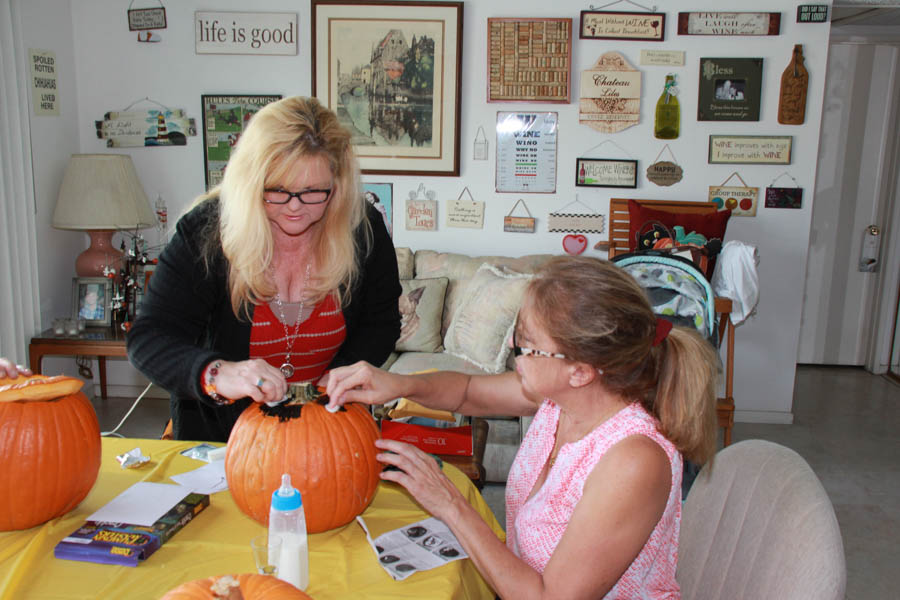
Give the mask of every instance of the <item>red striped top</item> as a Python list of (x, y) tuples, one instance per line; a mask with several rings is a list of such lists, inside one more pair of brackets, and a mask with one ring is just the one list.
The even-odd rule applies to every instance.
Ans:
[[(295, 370), (294, 375), (287, 380), (290, 382), (313, 382), (318, 380), (331, 362), (346, 337), (345, 321), (342, 312), (336, 303), (332, 293), (315, 306), (308, 319), (301, 323), (291, 350), (291, 363)], [(255, 306), (250, 338), (250, 358), (262, 358), (278, 369), (285, 361), (287, 342), (284, 326), (266, 303)], [(286, 326), (290, 335), (294, 338), (294, 324)]]

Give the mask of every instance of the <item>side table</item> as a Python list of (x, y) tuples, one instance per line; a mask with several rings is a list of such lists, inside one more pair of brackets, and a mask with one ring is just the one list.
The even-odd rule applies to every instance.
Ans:
[(125, 333), (116, 327), (107, 327), (93, 328), (89, 327), (82, 333), (77, 336), (56, 336), (51, 329), (47, 329), (37, 336), (32, 338), (29, 345), (29, 361), (31, 370), (36, 373), (41, 373), (42, 358), (47, 355), (77, 356), (82, 355), (98, 357), (101, 398), (107, 399), (106, 372), (106, 357), (127, 357)]

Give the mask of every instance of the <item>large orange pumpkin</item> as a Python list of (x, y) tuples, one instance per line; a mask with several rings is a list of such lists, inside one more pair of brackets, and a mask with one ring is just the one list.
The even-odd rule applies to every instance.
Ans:
[(80, 389), (83, 384), (79, 379), (58, 376), (50, 378), (38, 375), (31, 377), (20, 377), (14, 380), (0, 379), (0, 531), (27, 529), (69, 512), (85, 498), (95, 483), (101, 463), (101, 441), (98, 421), (92, 405)]
[(231, 432), (227, 447), (225, 469), (230, 492), (238, 507), (245, 513), (262, 524), (267, 524), (272, 492), (279, 487), (282, 473), (290, 473), (292, 485), (301, 492), (308, 532), (317, 533), (347, 524), (363, 511), (371, 502), (378, 484), (381, 465), (375, 458), (377, 450), (373, 443), (379, 436), (377, 425), (365, 406), (349, 403), (336, 413), (330, 413), (319, 403), (272, 407), (254, 403), (242, 413)]
[(185, 583), (173, 589), (164, 595), (161, 600), (210, 600), (220, 598), (233, 598), (234, 594), (230, 596), (220, 592), (237, 587), (240, 591), (240, 597), (246, 600), (312, 600), (309, 596), (291, 584), (271, 576), (255, 574), (241, 574), (229, 576), (213, 577), (200, 579)]

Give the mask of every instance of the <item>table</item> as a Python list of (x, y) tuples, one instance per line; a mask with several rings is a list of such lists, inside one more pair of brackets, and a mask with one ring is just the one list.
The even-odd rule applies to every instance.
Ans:
[(98, 356), (100, 386), (102, 399), (107, 399), (106, 372), (106, 357), (127, 357), (125, 334), (119, 327), (100, 327), (98, 328), (86, 328), (85, 332), (76, 336), (56, 336), (51, 329), (45, 330), (38, 336), (32, 338), (29, 347), (29, 366), (34, 373), (41, 373), (41, 365), (44, 355), (80, 356)]
[[(178, 454), (197, 442), (110, 438), (102, 439), (102, 463), (97, 482), (88, 497), (73, 511), (44, 525), (21, 531), (0, 533), (0, 600), (22, 599), (37, 600), (93, 600), (100, 598), (157, 599), (181, 582), (215, 575), (256, 571), (249, 544), (251, 537), (264, 532), (264, 527), (240, 512), (227, 491), (211, 495), (211, 505), (137, 568), (55, 559), (52, 551), (56, 543), (79, 526), (92, 513), (136, 481), (168, 482), (168, 476), (195, 469), (205, 464)], [(397, 583), (380, 567), (360, 525), (353, 523), (324, 533), (310, 535), (310, 585), (306, 592), (316, 600), (363, 598), (494, 599), (494, 594), (468, 558), (415, 574)], [(373, 537), (429, 516), (396, 484), (381, 482), (370, 507), (362, 514)], [(452, 465), (444, 464), (444, 471), (502, 540), (506, 536), (471, 481)], [(136, 447), (151, 456), (151, 463), (138, 469), (122, 470), (114, 457)]]

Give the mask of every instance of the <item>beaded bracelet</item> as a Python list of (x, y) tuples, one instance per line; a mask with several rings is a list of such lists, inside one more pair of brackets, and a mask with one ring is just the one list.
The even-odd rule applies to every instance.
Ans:
[(204, 380), (202, 384), (204, 393), (217, 403), (221, 405), (233, 404), (234, 400), (226, 398), (217, 393), (215, 383), (215, 378), (218, 374), (218, 371), (221, 366), (221, 361), (216, 361), (204, 371)]

